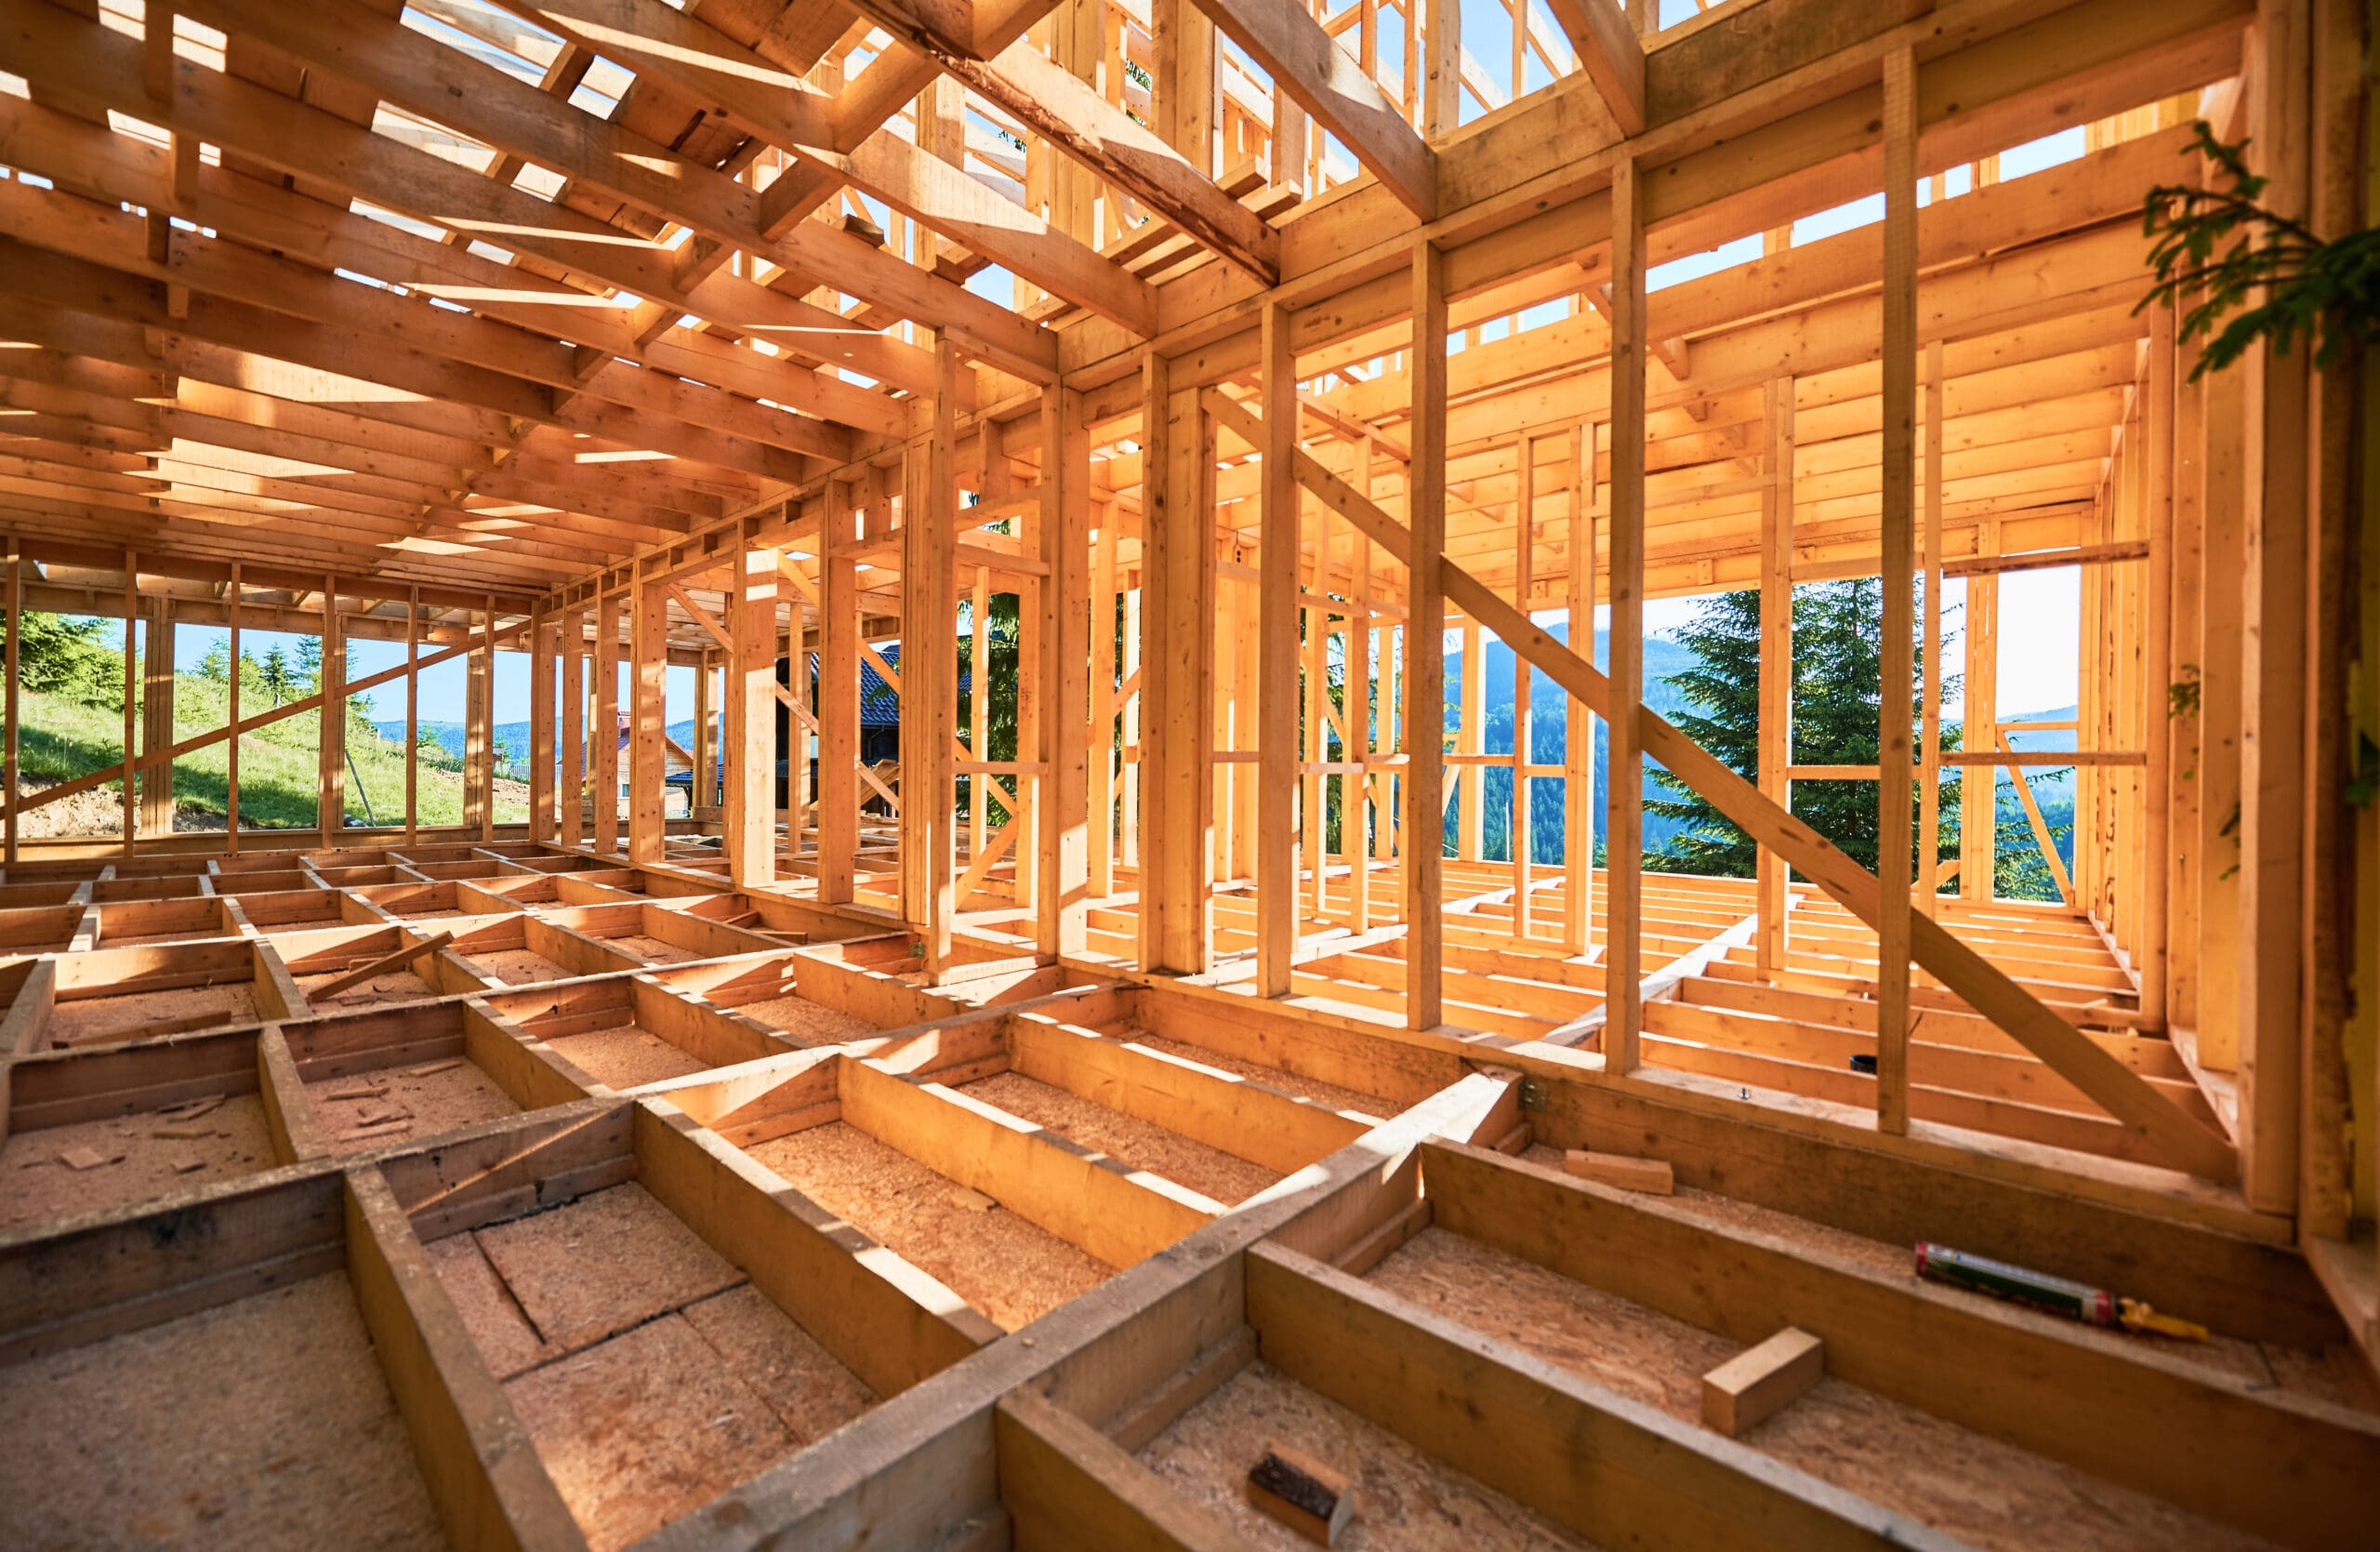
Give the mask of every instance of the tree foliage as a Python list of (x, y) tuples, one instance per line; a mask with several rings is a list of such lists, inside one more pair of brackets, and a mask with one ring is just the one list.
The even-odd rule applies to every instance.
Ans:
[(2146, 195), (2143, 218), (2157, 281), (2135, 312), (2158, 304), (2180, 309), (2179, 340), (2206, 339), (2190, 378), (2231, 365), (2260, 339), (2282, 355), (2301, 338), (2317, 341), (2315, 365), (2328, 369), (2350, 345), (2369, 344), (2380, 332), (2380, 228), (2367, 228), (2327, 242), (2307, 227), (2257, 203), (2269, 180), (2249, 170), (2246, 140), (2226, 144), (2202, 119), (2185, 155), (2203, 156), (2226, 187), (2158, 185)]
[[(1876, 578), (1805, 585), (1793, 592), (1794, 670), (1792, 759), (1795, 764), (1874, 765), (1878, 761), (1883, 636), (1882, 586)], [(1676, 718), (1680, 728), (1739, 774), (1752, 779), (1758, 771), (1760, 622), (1759, 594), (1749, 590), (1710, 597), (1674, 638), (1699, 657), (1696, 666), (1666, 678), (1692, 708)], [(1646, 860), (1657, 869), (1749, 878), (1756, 867), (1754, 842), (1696, 791), (1667, 772), (1656, 772), (1657, 784), (1671, 796), (1646, 800), (1646, 809), (1686, 827)], [(1872, 871), (1880, 835), (1876, 782), (1828, 780), (1794, 783), (1792, 804), (1793, 814)], [(1956, 856), (1960, 783), (1955, 777), (1942, 784), (1936, 839), (1938, 856)], [(1922, 705), (1922, 675), (1913, 664), (1908, 696), (1912, 723)], [(1939, 745), (1946, 751), (1958, 748), (1958, 730), (1945, 726)], [(1956, 677), (1946, 677), (1940, 692), (1946, 701), (1956, 692)], [(1918, 817), (1917, 795), (1912, 789), (1911, 823)]]

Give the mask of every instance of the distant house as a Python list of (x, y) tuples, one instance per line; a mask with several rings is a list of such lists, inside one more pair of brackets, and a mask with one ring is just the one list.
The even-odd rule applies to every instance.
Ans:
[[(860, 759), (863, 764), (897, 763), (900, 758), (900, 696), (864, 657), (860, 664)], [(777, 710), (777, 805), (782, 808), (790, 803), (790, 765), (785, 752), (791, 743), (790, 713), (781, 706)], [(668, 784), (691, 792), (693, 781), (693, 756), (673, 747)], [(879, 649), (885, 663), (897, 673), (901, 654), (896, 643)], [(722, 738), (713, 756), (721, 781), (724, 780), (725, 756)], [(971, 689), (968, 674), (961, 674), (957, 692), (963, 697)], [(821, 669), (817, 654), (809, 657), (809, 668), (813, 680)], [(812, 759), (812, 792), (816, 792), (815, 760)], [(784, 680), (784, 665), (780, 663), (780, 681)]]

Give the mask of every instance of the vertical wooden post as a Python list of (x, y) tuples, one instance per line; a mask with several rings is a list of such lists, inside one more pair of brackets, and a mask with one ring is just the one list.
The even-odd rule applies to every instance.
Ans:
[[(1963, 684), (1964, 742), (1969, 749), (1998, 747), (1996, 703), (1998, 581), (1993, 576), (1978, 575), (1966, 577), (1964, 612), (1965, 660)], [(1988, 902), (1994, 897), (1998, 768), (1969, 767), (1963, 782), (1960, 878), (1962, 897), (1973, 902)], [(1988, 519), (1977, 526), (1977, 552), (1987, 557), (2000, 553), (1999, 524)]]
[[(733, 561), (730, 631), (734, 648), (726, 666), (726, 785), (723, 838), (732, 883), (738, 889), (762, 887), (775, 882), (775, 670), (779, 550), (762, 548), (740, 552)], [(856, 686), (856, 665), (847, 683)]]
[[(988, 568), (977, 565), (971, 598), (971, 647), (969, 760), (979, 763), (994, 759), (988, 734), (990, 717), (989, 617), (992, 596)], [(969, 777), (969, 816), (967, 847), (971, 860), (982, 851), (986, 842), (986, 825), (990, 810), (988, 779), (979, 775)]]
[(551, 623), (541, 603), (533, 608), (530, 630), (531, 654), (530, 704), (530, 839), (539, 842), (549, 842), (554, 833), (554, 665)]
[(661, 862), (666, 854), (666, 690), (668, 593), (659, 583), (637, 577), (631, 581), (632, 719), (630, 755), (630, 858), (639, 863)]
[(587, 781), (585, 612), (575, 607), (565, 611), (562, 623), (561, 661), (561, 808), (559, 840), (563, 846), (577, 847), (584, 842)]
[(690, 802), (694, 808), (712, 808), (718, 804), (717, 777), (718, 741), (715, 719), (717, 712), (714, 679), (718, 668), (714, 649), (707, 646), (700, 649), (695, 683), (695, 706), (693, 752), (694, 767)]
[(175, 630), (170, 598), (159, 597), (150, 599), (143, 663), (141, 744), (149, 761), (140, 776), (141, 828), (151, 834), (172, 834), (175, 811), (173, 768), (171, 758), (158, 758), (174, 743)]
[[(1514, 756), (1508, 834), (1514, 894), (1512, 921), (1514, 936), (1525, 939), (1531, 935), (1530, 864), (1531, 842), (1527, 767), (1533, 757), (1531, 718), (1532, 665), (1514, 653)], [(1527, 619), (1530, 609), (1535, 491), (1535, 439), (1525, 433), (1518, 439), (1519, 480), (1514, 528), (1514, 605)]]
[(1425, 0), (1421, 60), (1424, 76), (1419, 126), (1425, 139), (1433, 139), (1456, 130), (1460, 121), (1460, 75), (1462, 54), (1460, 0)]
[(322, 785), (319, 818), (323, 845), (330, 847), (344, 826), (347, 778), (346, 744), (345, 642), (337, 606), (335, 576), (325, 576), (322, 600), (323, 635), (321, 659), (322, 700), (318, 719)]
[(404, 821), (406, 845), (414, 844), (417, 829), (418, 654), (420, 612), (418, 586), (408, 586), (406, 603), (406, 648), (404, 764)]
[(20, 741), (20, 641), (22, 619), (22, 559), (19, 539), (7, 539), (6, 589), (5, 712), (0, 718), (0, 785), (5, 785), (5, 855), (0, 855), (0, 866), (13, 867), (19, 859), (19, 792)]
[(1637, 715), (1642, 695), (1645, 538), (1645, 232), (1641, 175), (1632, 158), (1623, 158), (1616, 166), (1613, 191), (1611, 396), (1609, 732), (1608, 757), (1605, 1060), (1607, 1072), (1629, 1073), (1637, 1064), (1641, 1015), (1641, 915), (1643, 741)]
[(1215, 35), (1213, 24), (1190, 0), (1153, 0), (1151, 10), (1156, 66), (1154, 93), (1157, 135), (1202, 174), (1213, 174), (1215, 119)]
[(826, 497), (821, 545), (821, 660), (818, 712), (820, 729), (818, 831), (819, 899), (826, 903), (847, 903), (853, 898), (860, 830), (860, 627), (856, 564), (849, 550), (854, 536), (852, 485), (831, 481)]
[(228, 688), (227, 788), (227, 849), (235, 856), (240, 849), (240, 737), (238, 730), (241, 719), (241, 605), (244, 590), (241, 562), (233, 561), (231, 566), (227, 600), (229, 651), (231, 670)]
[[(2245, 357), (2248, 524), (2245, 537), (2239, 906), (2240, 1092), (2243, 1187), (2251, 1207), (2276, 1214), (2294, 1211), (2299, 1203), (2304, 1030), (2300, 928), (2304, 880), (2305, 769), (2309, 480), (2307, 431), (2312, 400), (2305, 349), (2283, 355), (2259, 345)], [(2251, 83), (2253, 161), (2270, 181), (2261, 204), (2280, 216), (2299, 220), (2307, 215), (2311, 191), (2308, 109), (2312, 97), (2308, 7), (2266, 0), (2258, 78)]]
[(2142, 777), (2143, 822), (2137, 882), (2139, 933), (2134, 962), (2140, 979), (2139, 1009), (2145, 1028), (2161, 1029), (2169, 1014), (2168, 947), (2172, 722), (2168, 705), (2172, 679), (2169, 632), (2173, 608), (2173, 564), (2175, 420), (2175, 314), (2169, 307), (2151, 308), (2143, 468), (2148, 551), (2141, 625), (2145, 767)]
[(493, 594), (485, 596), (482, 612), (483, 642), (476, 658), (478, 693), (474, 713), (474, 735), (483, 755), (480, 763), (478, 828), (481, 841), (493, 841), (495, 830), (495, 688), (496, 609)]
[[(1590, 945), (1593, 932), (1594, 776), (1594, 717), (1583, 702), (1565, 697), (1565, 948), (1569, 956), (1584, 956)], [(1596, 431), (1593, 422), (1579, 422), (1571, 431), (1572, 496), (1567, 580), (1567, 645), (1591, 663), (1595, 659)]]
[(1078, 394), (1051, 386), (1042, 392), (1040, 434), (1042, 491), (1036, 535), (1046, 575), (1040, 590), (1044, 602), (1032, 672), (1041, 684), (1036, 757), (1044, 765), (1037, 835), (1040, 878), (1037, 895), (1037, 949), (1045, 958), (1080, 955), (1087, 946), (1089, 827), (1087, 789), (1091, 752), (1086, 740), (1075, 736), (1090, 688), (1091, 635), (1107, 626), (1090, 590), (1090, 438)]
[[(1424, 239), (1412, 251), (1411, 438), (1407, 506), (1410, 550), (1404, 661), (1404, 794), (1401, 850), (1403, 857), (1407, 1023), (1409, 1028), (1429, 1029), (1443, 1022), (1443, 904), (1441, 888), (1444, 816), (1444, 583), (1441, 570), (1446, 537), (1447, 307), (1445, 255)], [(1432, 0), (1434, 35), (1440, 9)]]
[(1327, 873), (1329, 859), (1325, 817), (1329, 779), (1317, 768), (1328, 759), (1327, 680), (1331, 612), (1327, 602), (1329, 573), (1329, 519), (1327, 508), (1317, 513), (1317, 528), (1307, 570), (1311, 598), (1309, 605), (1297, 611), (1303, 622), (1302, 739), (1304, 769), (1297, 829), (1300, 867), (1307, 872), (1311, 916), (1318, 922), (1328, 918)]
[(1941, 694), (1940, 630), (1943, 580), (1943, 430), (1942, 340), (1936, 338), (1926, 344), (1924, 471), (1924, 487), (1922, 560), (1924, 608), (1919, 621), (1917, 646), (1922, 671), (1916, 844), (1918, 909), (1930, 918), (1937, 913), (1939, 886), (1940, 706)]
[[(593, 657), (593, 714), (588, 733), (591, 754), (592, 838), (594, 848), (609, 856), (618, 847), (619, 760), (618, 710), (621, 594), (603, 595), (600, 592), (594, 609), (596, 634)], [(765, 812), (774, 814), (773, 793)]]
[[(1300, 695), (1299, 582), (1301, 489), (1294, 476), (1299, 413), (1289, 310), (1274, 302), (1262, 313), (1260, 352), (1264, 417), (1259, 548), (1258, 818), (1257, 885), (1258, 995), (1268, 998), (1288, 995), (1299, 921), (1298, 875), (1301, 859), (1293, 810), (1300, 763)], [(1303, 860), (1319, 870), (1322, 859), (1310, 851)]]
[[(1352, 745), (1346, 758), (1362, 765), (1362, 775), (1342, 782), (1342, 846), (1350, 865), (1350, 927), (1359, 934), (1372, 926), (1370, 817), (1378, 789), (1370, 770), (1372, 758), (1380, 752), (1374, 710), (1375, 615), (1372, 590), (1373, 545), (1359, 529), (1351, 535), (1352, 607), (1346, 638), (1343, 701)], [(1375, 454), (1373, 441), (1368, 434), (1357, 443), (1355, 489), (1369, 497)]]
[[(1093, 897), (1105, 897), (1114, 892), (1116, 755), (1116, 676), (1117, 617), (1116, 589), (1117, 508), (1111, 502), (1099, 517), (1100, 526), (1091, 563), (1090, 649), (1091, 657), (1089, 724), (1086, 737), (1091, 755), (1087, 799), (1089, 824), (1089, 891)], [(1144, 439), (1144, 532), (1147, 529), (1152, 502), (1148, 493), (1156, 489), (1164, 472)]]
[(1150, 713), (1139, 722), (1141, 805), (1139, 922), (1143, 969), (1200, 974), (1211, 965), (1211, 719), (1214, 564), (1211, 433), (1196, 389), (1172, 390), (1170, 361), (1152, 352), (1144, 363), (1144, 505), (1139, 703)]
[[(1457, 744), (1459, 753), (1474, 757), (1484, 753), (1485, 688), (1485, 657), (1483, 633), (1476, 620), (1466, 617), (1461, 626), (1461, 659)], [(1481, 861), (1484, 850), (1484, 767), (1474, 758), (1457, 766), (1457, 856), (1461, 860)]]
[(903, 545), (902, 839), (905, 871), (912, 885), (904, 901), (904, 915), (921, 935), (926, 975), (937, 979), (950, 962), (956, 905), (954, 863), (956, 793), (953, 755), (956, 715), (956, 446), (957, 348), (946, 336), (937, 339), (935, 388), (930, 435), (922, 445), (913, 443), (906, 458)]
[[(1765, 384), (1764, 408), (1768, 481), (1764, 490), (1759, 696), (1759, 786), (1762, 793), (1790, 813), (1792, 786), (1787, 775), (1792, 757), (1794, 666), (1792, 555), (1794, 513), (1794, 382), (1791, 377), (1778, 377)], [(1790, 908), (1790, 868), (1765, 845), (1757, 851), (1756, 904), (1759, 922), (1755, 942), (1756, 969), (1762, 979), (1772, 980), (1787, 965)]]
[(126, 550), (124, 559), (123, 632), (123, 757), (120, 780), (122, 854), (127, 857), (133, 856), (138, 830), (138, 813), (136, 789), (138, 678), (137, 628), (138, 600), (138, 551)]
[(1883, 475), (1881, 522), (1882, 625), (1878, 873), (1880, 888), (1876, 988), (1878, 1026), (1877, 1099), (1879, 1130), (1896, 1134), (1907, 1131), (1910, 946), (1911, 722), (1910, 702), (1914, 546), (1915, 282), (1915, 62), (1906, 46), (1884, 60), (1884, 192), (1882, 378), (1883, 382)]

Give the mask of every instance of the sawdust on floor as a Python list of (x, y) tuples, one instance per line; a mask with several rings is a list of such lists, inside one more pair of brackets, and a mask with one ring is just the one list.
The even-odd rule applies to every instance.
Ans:
[[(258, 1094), (226, 1096), (208, 1108), (202, 1101), (169, 1113), (153, 1110), (12, 1134), (0, 1146), (0, 1229), (24, 1227), (186, 1191), (205, 1183), (269, 1170), (276, 1163), (265, 1110)], [(61, 1160), (68, 1153), (86, 1165), (94, 1155), (108, 1162), (78, 1169)]]
[(483, 1121), (518, 1113), (522, 1108), (475, 1064), (456, 1056), (306, 1082), (304, 1090), (332, 1152), (346, 1152), (428, 1136)]
[(1183, 1413), (1138, 1453), (1143, 1465), (1258, 1545), (1280, 1552), (1309, 1552), (1314, 1545), (1249, 1505), (1246, 1474), (1273, 1440), (1304, 1452), (1354, 1478), (1355, 1512), (1336, 1545), (1339, 1552), (1548, 1552), (1593, 1548), (1589, 1543), (1258, 1360)]
[(421, 1001), (440, 995), (429, 981), (411, 968), (400, 967), (377, 975), (325, 999), (318, 996), (314, 988), (328, 985), (347, 971), (337, 971), (298, 975), (295, 980), (313, 1011), (339, 1010), (344, 1011)]
[(0, 1413), (9, 1418), (10, 1445), (0, 1453), (0, 1490), (9, 1545), (21, 1547), (366, 1548), (387, 1552), (447, 1545), (345, 1276), (332, 1273), (0, 1371)]
[(997, 1204), (980, 1211), (965, 1205), (958, 1184), (857, 1128), (838, 1121), (755, 1145), (747, 1151), (807, 1196), (936, 1279), (1003, 1330), (1013, 1331), (1101, 1283), (1113, 1270), (1089, 1254)]
[(769, 1026), (804, 1047), (839, 1044), (872, 1037), (881, 1032), (879, 1027), (857, 1015), (826, 1007), (795, 994), (736, 1005), (732, 1011)]
[(1232, 1207), (1279, 1181), (1280, 1174), (1024, 1074), (1010, 1071), (962, 1085), (959, 1091), (1134, 1168), (1160, 1176)]
[(46, 1025), (46, 1040), (53, 1046), (79, 1045), (138, 1039), (152, 1028), (205, 1015), (218, 1015), (214, 1025), (230, 1026), (259, 1022), (253, 984), (244, 973), (240, 980), (213, 986), (183, 988), (63, 1002), (55, 1005)]
[(1248, 1059), (1137, 1029), (1127, 1029), (1122, 1034), (1130, 1042), (1259, 1082), (1276, 1091), (1341, 1111), (1352, 1111), (1376, 1119), (1391, 1118), (1405, 1108), (1391, 1100), (1263, 1065)]
[(545, 1043), (597, 1081), (617, 1091), (708, 1069), (708, 1065), (681, 1048), (636, 1025), (628, 1023), (548, 1040)]
[[(2078, 1552), (2153, 1552), (2182, 1545), (2216, 1552), (2268, 1546), (2264, 1540), (1831, 1377), (1740, 1439), (1791, 1466), (1988, 1552), (2022, 1552), (2050, 1545)], [(1700, 1376), (1744, 1349), (1739, 1344), (1460, 1235), (1428, 1228), (1378, 1264), (1369, 1280), (1392, 1293), (1691, 1424), (1700, 1422)]]
[(528, 948), (476, 950), (464, 957), (485, 973), (509, 985), (533, 985), (573, 978), (575, 972)]

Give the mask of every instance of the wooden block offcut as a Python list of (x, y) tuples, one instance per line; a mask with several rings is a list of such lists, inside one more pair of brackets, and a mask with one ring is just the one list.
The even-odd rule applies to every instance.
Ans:
[(1334, 1545), (1352, 1516), (1351, 1478), (1304, 1453), (1274, 1441), (1247, 1476), (1248, 1499), (1257, 1509), (1303, 1536), (1326, 1546)]
[(1790, 1326), (1703, 1376), (1702, 1416), (1705, 1426), (1734, 1439), (1792, 1403), (1824, 1375), (1824, 1343), (1819, 1337)]
[(1566, 1150), (1564, 1168), (1570, 1175), (1625, 1189), (1667, 1196), (1674, 1193), (1673, 1168), (1668, 1161), (1580, 1149)]

